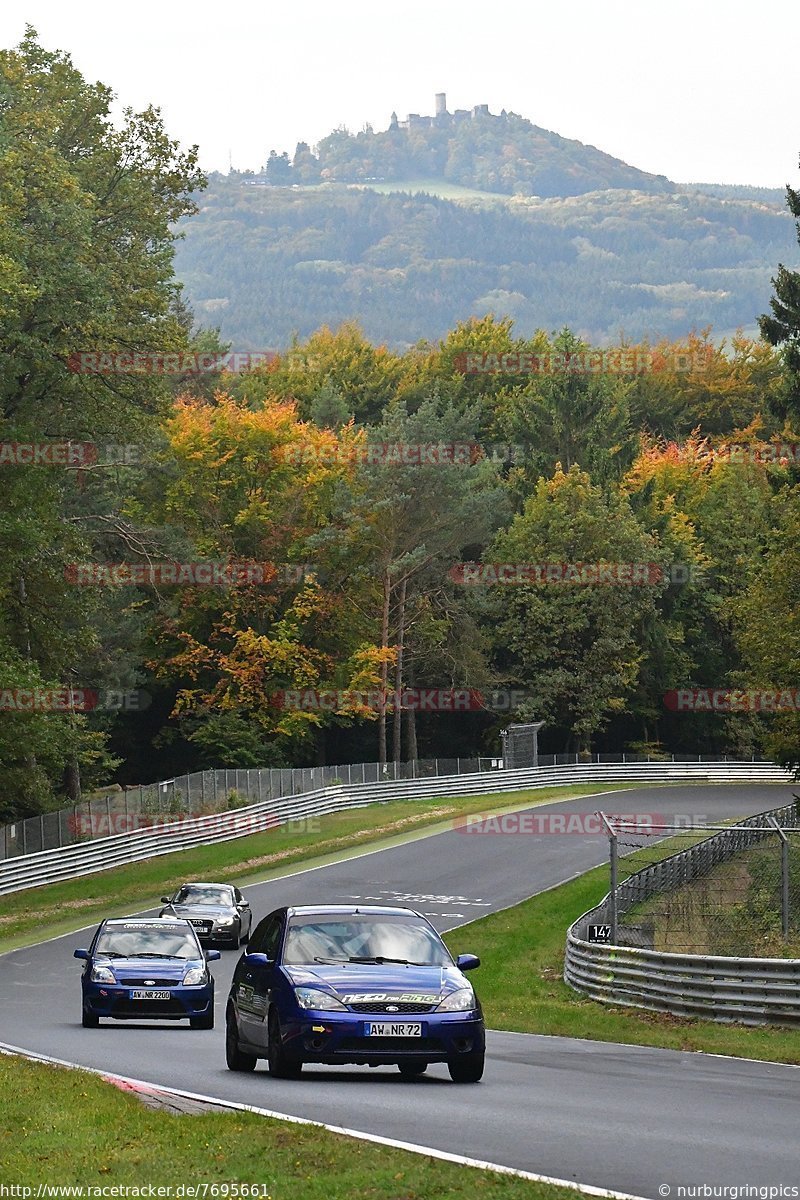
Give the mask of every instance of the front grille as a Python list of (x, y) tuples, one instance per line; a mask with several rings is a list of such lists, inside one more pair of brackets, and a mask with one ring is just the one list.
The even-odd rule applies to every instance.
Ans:
[(123, 979), (118, 979), (118, 983), (122, 986), (136, 988), (147, 986), (153, 986), (157, 988), (172, 987), (179, 985), (181, 981), (180, 977), (157, 977), (148, 975), (140, 977), (127, 977)]
[(127, 999), (119, 999), (114, 1002), (111, 1015), (119, 1017), (137, 1017), (141, 1018), (167, 1016), (184, 1016), (188, 1015), (183, 1005), (177, 999), (154, 1001), (134, 1001)]
[(428, 1013), (434, 1009), (436, 1005), (408, 1002), (361, 1002), (348, 1004), (351, 1011), (362, 1013)]
[(338, 1051), (343, 1051), (363, 1053), (387, 1053), (402, 1052), (413, 1056), (425, 1052), (443, 1052), (443, 1045), (441, 1039), (434, 1037), (420, 1037), (414, 1038), (385, 1036), (343, 1038), (336, 1047)]

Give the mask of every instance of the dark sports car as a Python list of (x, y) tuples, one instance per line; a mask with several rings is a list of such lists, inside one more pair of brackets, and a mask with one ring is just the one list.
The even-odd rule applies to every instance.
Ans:
[(86, 962), (82, 978), (82, 1023), (85, 1028), (96, 1028), (103, 1017), (125, 1020), (142, 1019), (189, 1019), (192, 1029), (212, 1029), (214, 1024), (214, 982), (206, 962), (219, 958), (219, 950), (203, 951), (192, 927), (185, 920), (131, 917), (105, 920), (99, 926), (88, 949), (76, 949), (73, 956)]
[(478, 1082), (484, 1069), (485, 1031), (481, 1006), (464, 972), (481, 965), (475, 955), (461, 955), (454, 961), (434, 927), (421, 914), (409, 909), (372, 906), (307, 906), (278, 909), (259, 923), (235, 970), (226, 1010), (226, 1059), (229, 1070), (253, 1071), (258, 1058), (266, 1058), (272, 1076), (298, 1077), (304, 1063), (396, 1065), (405, 1078), (421, 1075), (430, 1063), (445, 1063), (454, 1082)]
[(202, 943), (217, 943), (235, 949), (248, 940), (251, 931), (252, 915), (249, 904), (238, 888), (232, 885), (201, 882), (186, 883), (171, 897), (161, 896), (161, 902), (168, 906), (160, 912), (161, 918), (178, 917), (186, 919), (191, 923)]

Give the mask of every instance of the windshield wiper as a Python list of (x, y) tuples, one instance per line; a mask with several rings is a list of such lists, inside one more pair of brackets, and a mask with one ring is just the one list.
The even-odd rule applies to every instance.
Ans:
[(350, 961), (355, 961), (355, 960), (339, 957), (323, 957), (315, 956), (313, 961), (324, 964), (326, 963), (331, 964)]
[(169, 954), (156, 952), (139, 952), (126, 957), (137, 958), (146, 958), (150, 957), (162, 959), (172, 959), (186, 961), (182, 955)]
[(358, 956), (350, 957), (348, 961), (355, 963), (373, 964), (383, 964), (388, 963), (404, 965), (425, 966), (432, 966), (437, 965), (432, 963), (418, 962), (400, 958), (379, 955), (377, 956)]

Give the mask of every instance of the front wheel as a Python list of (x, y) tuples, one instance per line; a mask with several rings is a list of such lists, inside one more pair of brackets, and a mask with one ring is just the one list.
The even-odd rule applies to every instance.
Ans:
[(448, 1061), (448, 1069), (452, 1081), (456, 1083), (476, 1083), (483, 1077), (485, 1052), (481, 1051), (461, 1055)]
[(267, 1053), (269, 1074), (277, 1078), (288, 1079), (300, 1077), (302, 1069), (302, 1061), (298, 1059), (288, 1051), (281, 1041), (279, 1019), (276, 1011), (272, 1009), (269, 1016), (268, 1027), (268, 1040)]
[(82, 1026), (85, 1028), (99, 1028), (99, 1017), (91, 1013), (84, 1007), (82, 1007)]
[(398, 1063), (398, 1065), (401, 1076), (408, 1079), (419, 1077), (427, 1070), (428, 1064), (426, 1061), (411, 1061)]
[(226, 1064), (229, 1070), (239, 1072), (251, 1072), (255, 1069), (257, 1060), (256, 1056), (244, 1053), (239, 1049), (237, 1028), (235, 1018), (229, 1010), (226, 1019), (226, 1037), (225, 1041), (226, 1059)]

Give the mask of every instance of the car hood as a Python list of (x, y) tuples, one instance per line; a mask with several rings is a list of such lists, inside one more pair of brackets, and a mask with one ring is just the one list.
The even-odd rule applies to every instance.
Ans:
[(181, 917), (214, 918), (221, 916), (235, 916), (237, 911), (234, 907), (222, 905), (176, 904), (167, 906), (161, 911)]
[(99, 955), (93, 960), (95, 964), (110, 967), (118, 979), (123, 978), (128, 975), (144, 976), (153, 975), (172, 975), (180, 978), (188, 968), (204, 966), (206, 961), (201, 957), (189, 959), (157, 958), (148, 957), (144, 958), (133, 956), (129, 958), (109, 958)]
[(349, 1003), (356, 1003), (362, 998), (396, 1000), (407, 994), (423, 1003), (422, 997), (430, 997), (429, 1003), (435, 1003), (443, 994), (471, 985), (461, 971), (453, 965), (417, 967), (394, 964), (347, 964), (315, 964), (311, 966), (283, 966), (284, 971), (293, 985), (317, 987), (333, 991), (340, 997), (350, 997)]

